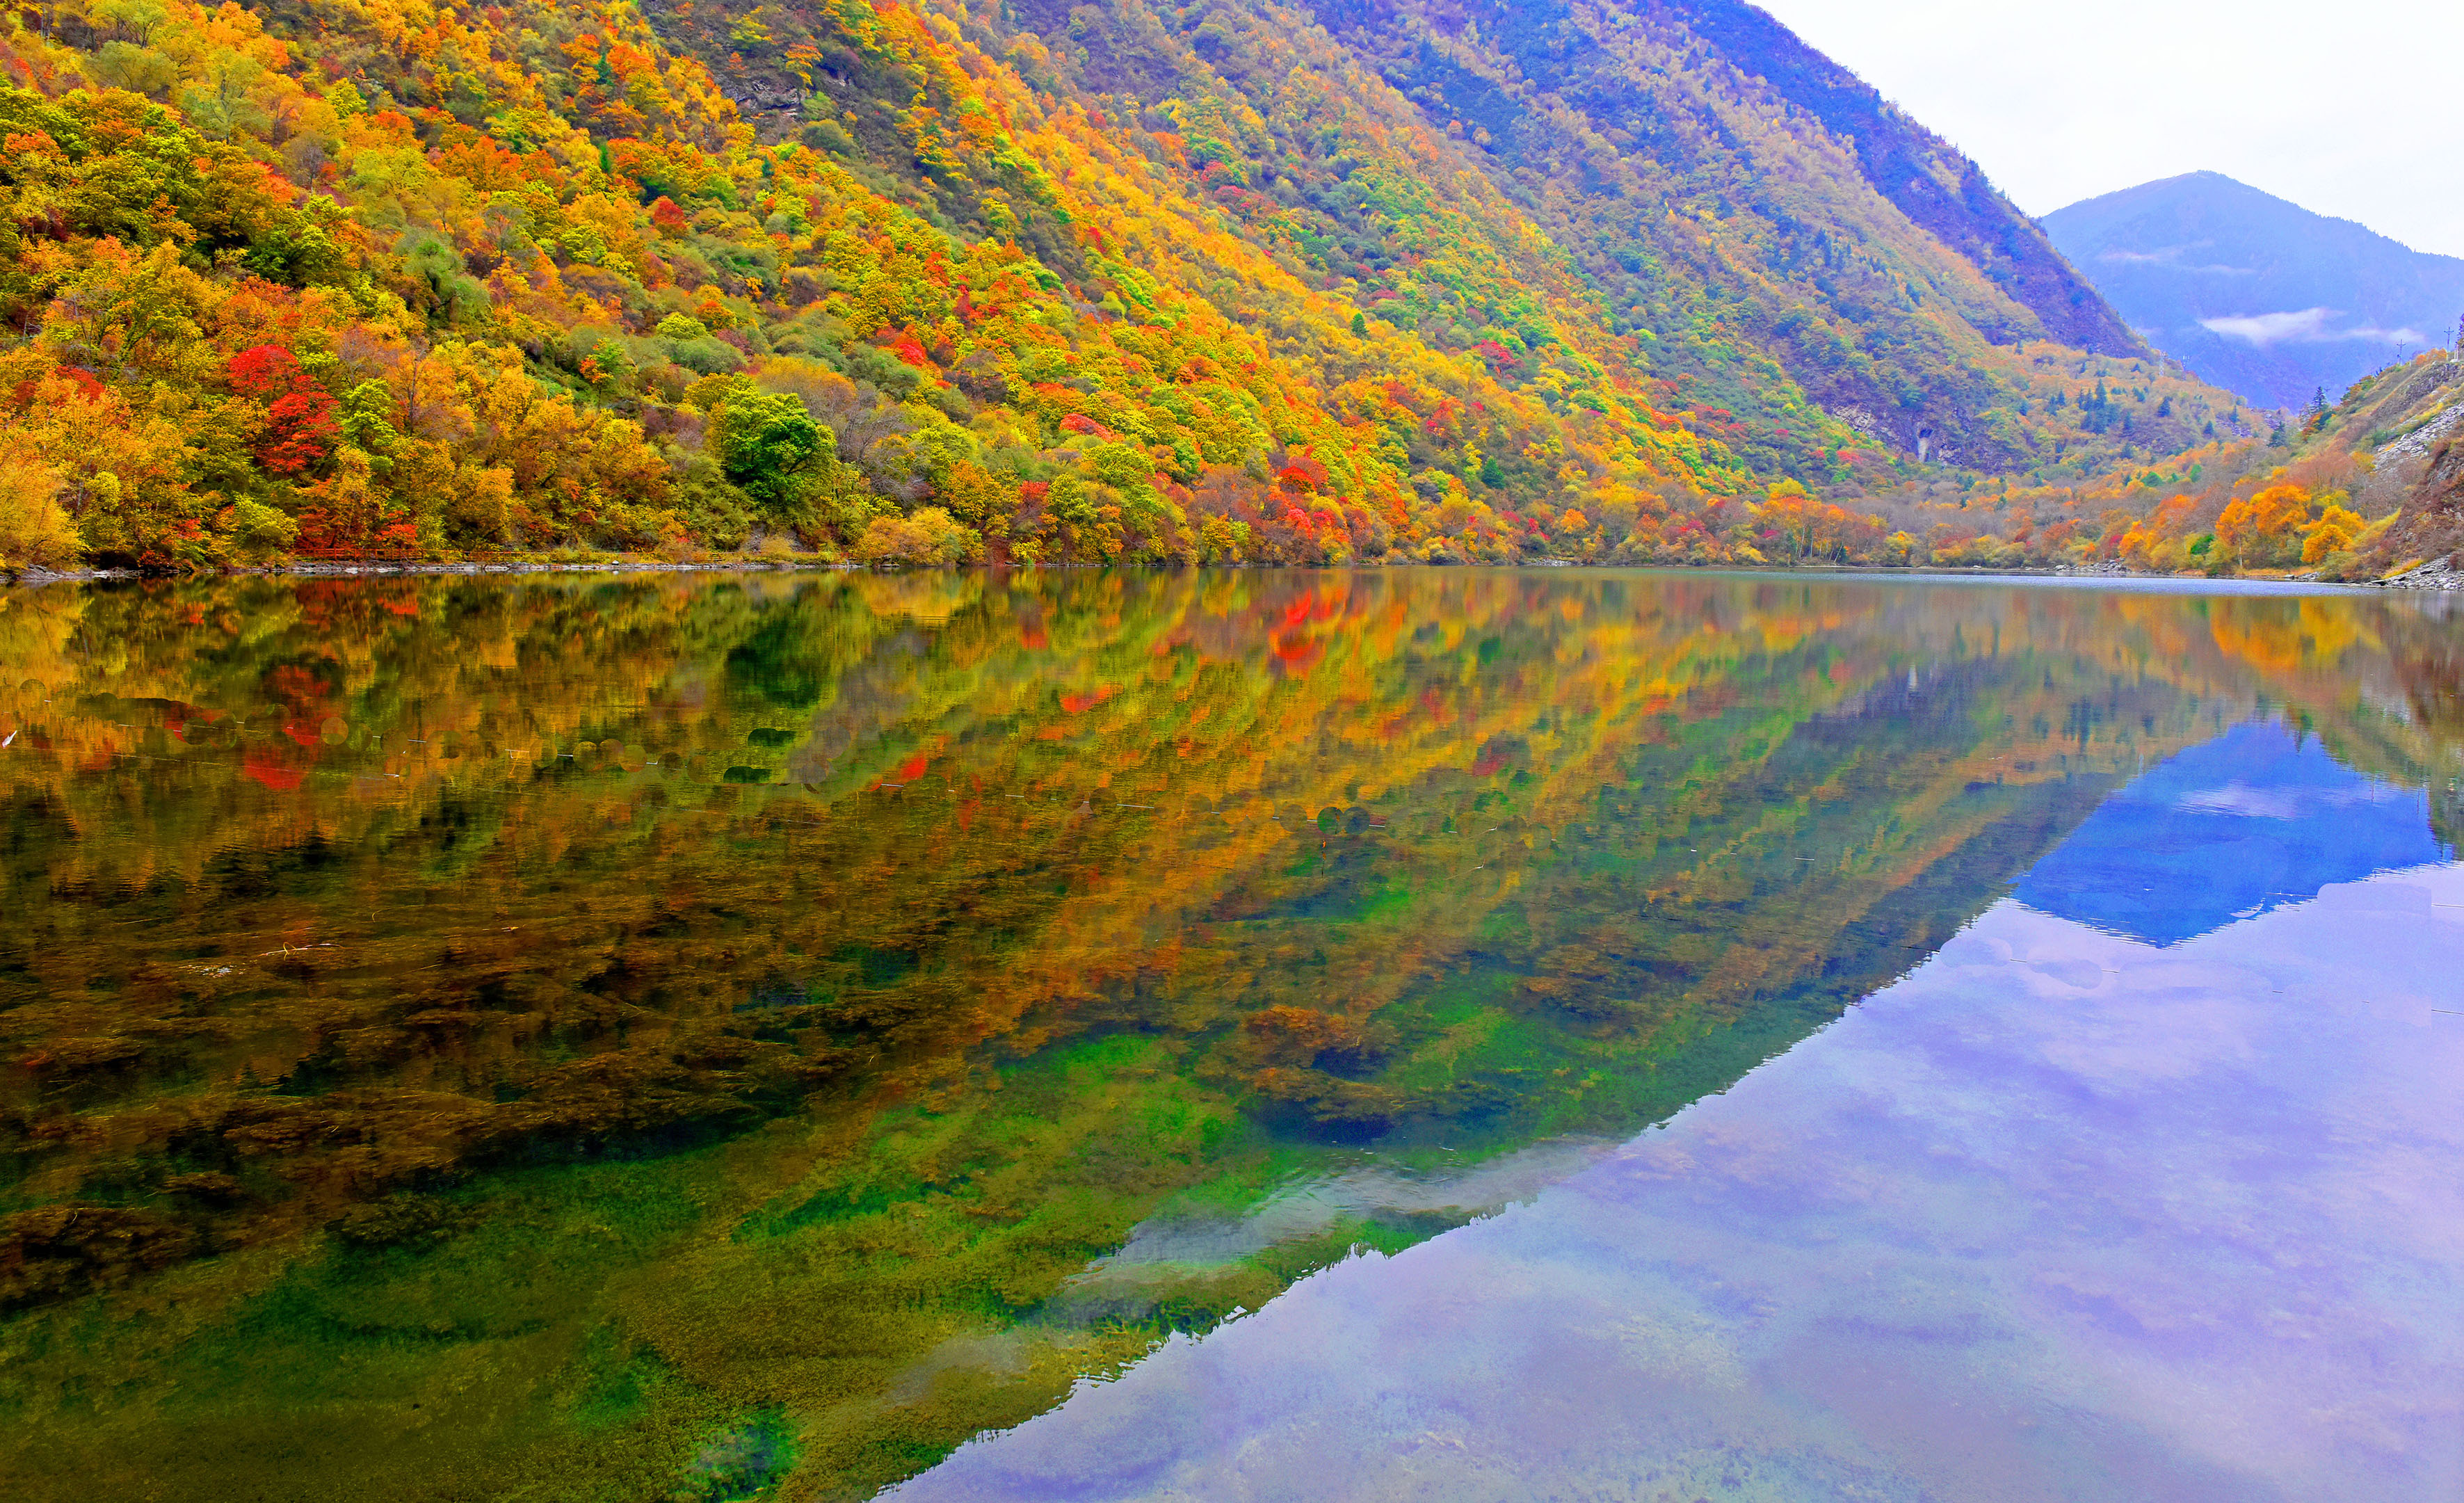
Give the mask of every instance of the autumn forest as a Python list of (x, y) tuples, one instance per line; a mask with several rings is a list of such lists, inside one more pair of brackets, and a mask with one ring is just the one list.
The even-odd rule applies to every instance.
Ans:
[(0, 21), (0, 565), (193, 572), (305, 560), (770, 556), (891, 564), (1474, 562), (2028, 564), (2358, 571), (2426, 480), (2364, 496), (2382, 422), (2283, 421), (2163, 368), (1966, 160), (1746, 9), (1199, 5), (545, 0), (461, 7), (410, 0), (60, 0)]

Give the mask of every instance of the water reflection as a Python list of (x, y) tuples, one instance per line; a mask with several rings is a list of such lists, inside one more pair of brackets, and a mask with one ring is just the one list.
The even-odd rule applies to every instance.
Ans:
[(2177, 754), (2116, 793), (2021, 880), (2018, 899), (2045, 912), (2160, 945), (2176, 942), (2375, 873), (2451, 859), (2453, 847), (2431, 828), (2428, 792), (2357, 776), (2319, 744), (2274, 722), (2253, 722)]
[[(2464, 1133), (2453, 1104), (2464, 1056), (2453, 961), (2464, 936), (2464, 866), (2397, 867), (2429, 852), (2422, 805), (2308, 757), (2278, 732), (2245, 727), (2148, 772), (2028, 875), (2020, 890), (2049, 889), (2099, 926), (2002, 902), (1918, 971), (1793, 1051), (1522, 1205), (1389, 1258), (1371, 1253), (1309, 1278), (1257, 1315), (1168, 1347), (1115, 1382), (1084, 1388), (1057, 1412), (970, 1447), (894, 1494), (909, 1500), (1491, 1496), (2398, 1501), (2464, 1494), (2464, 1187), (2453, 1173)], [(2117, 813), (2213, 812), (2290, 826), (2259, 838), (2233, 824), (2172, 822), (2120, 861)], [(2257, 880), (2299, 880), (2304, 901), (2234, 921), (2216, 910)], [(2201, 796), (2230, 770), (2230, 803)]]
[[(12, 1065), (0, 1083), (0, 1399), (19, 1426), (0, 1474), (21, 1495), (251, 1494), (843, 1495), (914, 1476), (978, 1431), (1018, 1425), (1179, 1334), (1249, 1330), (1361, 1247), (1421, 1257), (1479, 1216), (1609, 1171), (1606, 1147), (1739, 1078), (1921, 963), (2012, 887), (2047, 914), (2118, 885), (2103, 800), (2149, 767), (2186, 766), (2178, 835), (2321, 809), (2397, 821), (2284, 849), (2282, 889), (2351, 877), (2455, 834), (2458, 653), (2438, 601), (2119, 593), (1659, 576), (1417, 572), (1369, 574), (240, 583), (0, 596), (0, 1025)], [(2151, 937), (2178, 908), (2079, 913)], [(2199, 870), (2204, 915), (2244, 879)], [(2371, 791), (2333, 807), (2322, 768)]]

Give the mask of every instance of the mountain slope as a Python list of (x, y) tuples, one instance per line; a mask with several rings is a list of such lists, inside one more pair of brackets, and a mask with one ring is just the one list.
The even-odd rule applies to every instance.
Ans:
[[(0, 560), (200, 568), (295, 552), (429, 558), (495, 549), (791, 547), (874, 562), (1323, 562), (1560, 556), (1636, 561), (1884, 556), (1889, 526), (1860, 507), (1919, 480), (1966, 488), (1984, 470), (2057, 484), (2185, 449), (2229, 419), (2226, 397), (2048, 337), (2114, 342), (2041, 242), (1969, 165), (1753, 12), (1548, 9), (1461, 14), (1222, 0), (1169, 11), (1113, 4), (536, 0), (449, 14), (399, 0), (284, 0), (256, 8), (66, 0), (1, 21), (0, 317), (23, 337), (0, 355)], [(1833, 497), (1816, 546), (1791, 480)]]
[(1737, 0), (1690, 0), (1685, 5), (1653, 4), (1637, 8), (1646, 24), (1687, 33), (1710, 44), (1729, 66), (1760, 82), (1854, 149), (1856, 166), (1864, 182), (1918, 225), (1974, 264), (2007, 294), (2037, 316), (2046, 338), (2089, 351), (2116, 355), (2138, 353), (2139, 342), (2092, 287), (2065, 263), (2037, 226), (1991, 187), (1979, 166), (1880, 97), (1879, 91), (1808, 45), (1764, 11)]
[(2322, 216), (2213, 172), (2199, 172), (2144, 185), (2070, 206), (2044, 217), (2052, 240), (2150, 341), (2202, 377), (2267, 407), (2304, 408), (2321, 387), (2330, 398), (2409, 347), (2417, 349), (2445, 343), (2464, 311), (2464, 260), (2416, 252), (2353, 222)]
[[(1845, 445), (2000, 470), (2115, 459), (2123, 446), (2072, 434), (2045, 443), (2045, 404), (2089, 371), (2077, 351), (2015, 348), (2049, 337), (2124, 357), (2138, 349), (2126, 329), (1980, 172), (1757, 11), (1704, 5), (1640, 11), (1525, 5), (1458, 14), (1379, 3), (1294, 7), (1229, 0), (1171, 10), (1022, 0), (958, 29), (1043, 89), (1176, 138), (1214, 201), (1373, 308), (1393, 299), (1425, 336), (1479, 343), (1479, 325), (1431, 317), (1409, 292), (1417, 241), (1391, 200), (1353, 184), (1364, 164), (1425, 186), (1485, 180), (1624, 337), (1637, 365), (1678, 381), (1698, 419), (1760, 472), (1840, 484)], [(710, 61), (722, 85), (783, 135), (806, 86), (838, 105), (866, 80), (833, 62), (800, 72), (796, 53), (840, 54), (832, 13), (718, 1), (655, 11), (663, 35)], [(2137, 430), (2139, 444), (2176, 449), (2193, 441), (2211, 403), (2180, 424)], [(771, 33), (768, 42), (741, 45), (748, 16)]]
[[(1165, 25), (1210, 67), (1099, 67), (1087, 83), (1148, 104), (1158, 97), (1151, 80), (1212, 71), (1269, 119), (1288, 91), (1284, 58), (1341, 43), (1397, 96), (1461, 144), (1460, 155), (1566, 250), (1658, 370), (1684, 378), (1739, 425), (1724, 434), (1760, 467), (1817, 478), (1823, 433), (1808, 399), (1904, 453), (1951, 451), (1987, 469), (2024, 464), (2027, 452), (1976, 415), (2045, 396), (1997, 345), (2069, 336), (2085, 321), (2099, 348), (2128, 354), (2135, 342), (1966, 159), (1887, 112), (1867, 90), (1755, 11), (1704, 6), (1634, 11), (1535, 4), (1448, 9), (1330, 0), (1311, 9), (1223, 4), (1179, 11)], [(1097, 37), (1114, 58), (1155, 42), (1049, 1), (1009, 11), (1055, 37)], [(2063, 278), (2060, 297), (2038, 298), (2067, 318), (2057, 330), (1999, 285)], [(1923, 176), (1895, 202), (1869, 180), (1879, 158), (1890, 182)], [(1949, 210), (1944, 178), (1991, 214)], [(1773, 56), (1798, 74), (1774, 83), (1755, 70)], [(1724, 23), (1732, 53), (1708, 42), (1705, 19)], [(1381, 91), (1356, 77), (1344, 90), (1365, 102)], [(1911, 217), (1910, 209), (1947, 231), (1958, 249)]]

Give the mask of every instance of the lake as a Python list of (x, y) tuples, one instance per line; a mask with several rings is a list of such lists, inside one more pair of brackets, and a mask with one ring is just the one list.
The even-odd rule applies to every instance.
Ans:
[(1422, 569), (1409, 571), (278, 579), (28, 588), (0, 594), (0, 1488), (25, 1499), (1425, 1498), (2413, 1500), (2464, 1495), (2464, 615), (2441, 596), (1859, 577)]

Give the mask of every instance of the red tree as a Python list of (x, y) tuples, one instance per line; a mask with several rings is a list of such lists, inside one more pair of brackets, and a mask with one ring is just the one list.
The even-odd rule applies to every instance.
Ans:
[(255, 453), (259, 464), (270, 474), (299, 477), (333, 452), (340, 439), (337, 401), (301, 369), (294, 354), (282, 345), (265, 344), (239, 353), (227, 364), (227, 379), (234, 393), (269, 404), (265, 428)]

